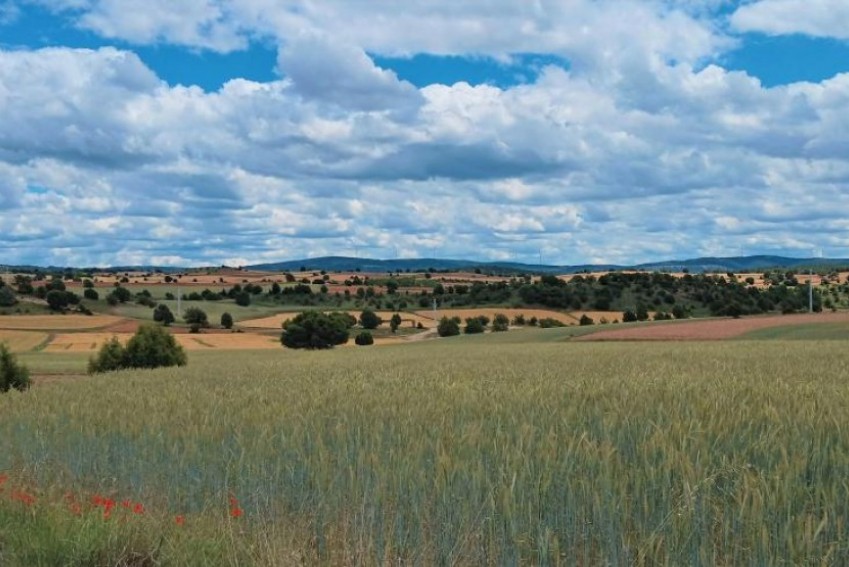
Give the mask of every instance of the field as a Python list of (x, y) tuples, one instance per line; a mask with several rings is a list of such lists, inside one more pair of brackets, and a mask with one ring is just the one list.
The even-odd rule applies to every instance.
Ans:
[(0, 329), (0, 343), (6, 343), (10, 350), (14, 353), (26, 352), (37, 348), (46, 343), (49, 339), (49, 335), (45, 333), (26, 331), (22, 331), (6, 330)]
[(548, 565), (840, 565), (849, 562), (849, 412), (849, 356), (841, 342), (751, 341), (672, 343), (566, 343), (578, 327), (439, 340), (377, 349), (341, 349), (319, 353), (284, 351), (203, 352), (182, 369), (128, 372), (48, 382), (26, 393), (0, 397), (0, 565), (66, 564), (265, 565), (295, 564)]
[(35, 330), (50, 331), (95, 329), (109, 326), (121, 322), (122, 318), (105, 315), (88, 316), (67, 314), (69, 315), (13, 315), (0, 317), (0, 329), (21, 330)]
[[(178, 343), (189, 351), (214, 349), (235, 350), (281, 349), (279, 338), (263, 335), (247, 333), (208, 333), (196, 334), (180, 333), (174, 335)], [(56, 335), (44, 348), (44, 353), (86, 353), (93, 354), (107, 341), (113, 337), (118, 338), (121, 342), (126, 343), (132, 335), (128, 334), (102, 333), (68, 333)]]
[[(576, 317), (571, 314), (552, 310), (536, 309), (487, 307), (489, 308), (459, 309), (439, 309), (436, 313), (436, 319), (434, 319), (434, 312), (426, 310), (417, 311), (418, 316), (431, 319), (431, 325), (435, 324), (436, 320), (444, 316), (451, 317), (459, 317), (463, 321), (468, 318), (477, 317), (482, 315), (489, 317), (491, 321), (497, 313), (503, 314), (512, 319), (518, 315), (523, 315), (527, 321), (532, 317), (537, 317), (538, 319), (551, 318), (561, 322), (567, 325), (572, 324), (577, 324), (581, 314)], [(621, 317), (621, 313), (607, 315), (617, 316)]]
[[(283, 323), (295, 317), (300, 312), (292, 312), (288, 313), (280, 313), (265, 318), (244, 320), (240, 321), (239, 327), (255, 329), (276, 330), (280, 330)], [(433, 320), (429, 317), (411, 313), (403, 312), (399, 313), (402, 318), (402, 327), (409, 327), (414, 326), (419, 323), (426, 327), (431, 327), (435, 326)], [(383, 324), (388, 326), (389, 321), (395, 312), (389, 311), (376, 311), (375, 313), (384, 320)], [(351, 315), (358, 318), (363, 311), (349, 311)]]
[[(816, 334), (816, 328), (821, 325), (830, 325), (845, 326), (849, 325), (849, 312), (837, 313), (799, 314), (780, 316), (765, 316), (734, 319), (712, 319), (665, 322), (661, 324), (639, 325), (629, 325), (618, 328), (608, 328), (584, 337), (584, 340), (601, 341), (677, 341), (720, 340), (750, 336), (754, 338), (770, 338), (769, 329), (787, 327), (790, 333), (798, 326), (811, 326)], [(761, 330), (765, 335), (751, 334)], [(808, 338), (817, 338), (814, 334)]]

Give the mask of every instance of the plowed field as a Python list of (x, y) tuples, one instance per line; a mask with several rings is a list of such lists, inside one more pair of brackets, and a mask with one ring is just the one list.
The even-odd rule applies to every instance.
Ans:
[(598, 341), (690, 341), (730, 339), (741, 336), (751, 331), (773, 327), (821, 323), (849, 323), (849, 313), (806, 314), (749, 317), (737, 319), (714, 319), (656, 323), (639, 326), (631, 326), (616, 328), (607, 328), (598, 332), (580, 337), (573, 340)]

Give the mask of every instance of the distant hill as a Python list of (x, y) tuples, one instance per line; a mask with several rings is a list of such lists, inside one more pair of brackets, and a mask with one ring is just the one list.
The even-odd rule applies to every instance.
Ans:
[(335, 256), (314, 258), (248, 266), (250, 270), (273, 271), (300, 271), (303, 266), (310, 270), (343, 271), (383, 272), (416, 271), (431, 269), (456, 271), (474, 269), (485, 271), (512, 272), (520, 273), (527, 272), (572, 273), (620, 270), (666, 271), (715, 272), (747, 272), (771, 269), (794, 269), (826, 267), (849, 267), (849, 259), (795, 258), (777, 256), (757, 255), (733, 257), (709, 257), (681, 260), (672, 260), (631, 265), (596, 264), (570, 265), (537, 265), (512, 262), (478, 262), (466, 260), (425, 258), (384, 260)]
[[(633, 270), (679, 272), (685, 269), (693, 273), (710, 272), (752, 272), (770, 269), (787, 269), (798, 270), (836, 268), (849, 268), (849, 259), (799, 258), (762, 255), (728, 257), (707, 257), (692, 259), (660, 261), (631, 265), (597, 264), (563, 265), (543, 265), (514, 262), (485, 262), (457, 259), (420, 258), (398, 259), (380, 259), (331, 256), (252, 265), (244, 269), (263, 271), (300, 271), (303, 266), (312, 271), (339, 271), (390, 272), (421, 271), (431, 269), (439, 271), (459, 271), (479, 269), (484, 272), (508, 273), (556, 273), (560, 274), (622, 270)], [(107, 268), (85, 268), (84, 271), (137, 271), (173, 273), (189, 270), (208, 269), (201, 268), (146, 266), (122, 266)], [(7, 270), (56, 272), (70, 269), (66, 267), (7, 266), (0, 265), (0, 272)]]

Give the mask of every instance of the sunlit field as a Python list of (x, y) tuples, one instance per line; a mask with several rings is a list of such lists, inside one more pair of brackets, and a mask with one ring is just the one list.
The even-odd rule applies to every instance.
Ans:
[(565, 343), (571, 330), (554, 329), (440, 340), (428, 343), (311, 353), (288, 351), (191, 353), (188, 367), (51, 381), (22, 394), (0, 394), (0, 565), (70, 564), (265, 565), (307, 564), (418, 565), (754, 565), (847, 564), (849, 547), (849, 353), (841, 342), (747, 341), (704, 343)]

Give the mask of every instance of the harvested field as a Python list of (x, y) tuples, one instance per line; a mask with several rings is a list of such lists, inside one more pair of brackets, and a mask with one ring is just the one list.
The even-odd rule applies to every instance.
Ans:
[[(569, 313), (577, 322), (584, 314), (593, 319), (596, 324), (600, 323), (601, 319), (605, 319), (611, 323), (615, 320), (622, 322), (623, 312), (619, 311), (573, 311)], [(650, 316), (654, 316), (654, 313), (650, 311)]]
[(760, 316), (736, 319), (714, 319), (656, 323), (637, 326), (630, 326), (613, 329), (609, 328), (574, 339), (589, 341), (690, 341), (721, 340), (735, 338), (756, 330), (777, 327), (823, 323), (849, 323), (849, 312), (833, 313)]
[(48, 340), (49, 336), (47, 333), (28, 331), (0, 330), (0, 343), (6, 343), (13, 353), (19, 353), (31, 351), (41, 345)]
[[(250, 333), (229, 333), (220, 333), (180, 334), (175, 335), (176, 341), (189, 351), (206, 350), (256, 350), (278, 348), (282, 348), (277, 337)], [(107, 341), (116, 336), (124, 344), (131, 338), (132, 334), (100, 333), (66, 333), (57, 335), (46, 347), (44, 351), (50, 353), (94, 353)]]
[[(549, 318), (557, 320), (567, 325), (578, 323), (578, 319), (571, 314), (552, 310), (536, 309), (508, 308), (486, 307), (487, 308), (465, 309), (439, 309), (436, 313), (437, 320), (443, 316), (452, 317), (458, 317), (462, 320), (483, 315), (488, 317), (492, 320), (495, 314), (503, 314), (509, 317), (511, 320), (518, 315), (524, 315), (526, 321), (532, 317), (537, 317), (537, 319)], [(430, 326), (434, 326), (436, 322), (434, 319), (433, 311), (422, 311), (415, 312), (419, 315), (430, 320)]]
[(92, 316), (80, 315), (13, 315), (0, 317), (0, 329), (25, 330), (47, 330), (65, 331), (94, 329), (103, 328), (124, 321), (122, 318), (106, 315), (96, 315)]

